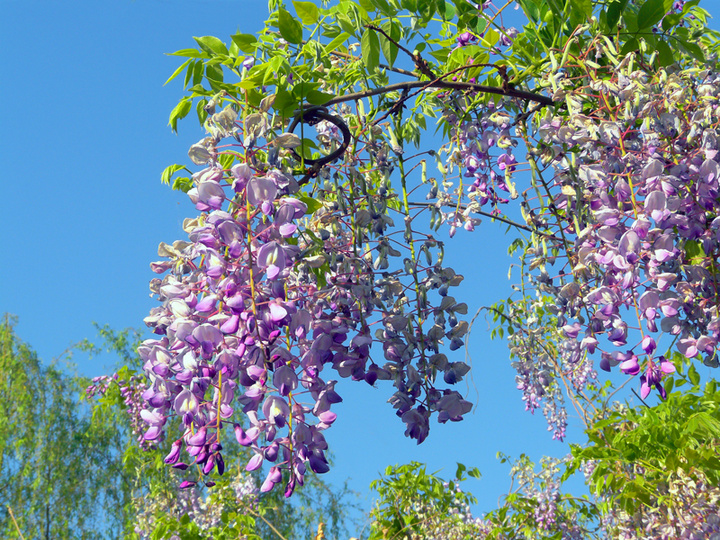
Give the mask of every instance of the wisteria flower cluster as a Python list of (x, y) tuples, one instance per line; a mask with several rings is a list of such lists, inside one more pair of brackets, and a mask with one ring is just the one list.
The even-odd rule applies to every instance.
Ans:
[[(450, 225), (450, 237), (454, 236), (456, 229), (460, 227), (472, 232), (480, 222), (477, 213), (489, 204), (492, 214), (500, 214), (499, 205), (504, 205), (518, 196), (512, 177), (517, 165), (513, 150), (519, 143), (512, 133), (513, 118), (505, 109), (505, 103), (496, 104), (492, 101), (479, 105), (471, 95), (446, 95), (440, 105), (445, 108), (443, 117), (453, 132), (452, 142), (441, 149), (446, 156), (444, 163), (439, 163), (440, 171), (445, 175), (442, 184), (434, 181), (427, 198), (435, 201), (434, 205), (439, 215), (439, 222)], [(448, 178), (456, 169), (462, 174), (456, 183)], [(447, 207), (455, 209), (448, 212)]]
[[(374, 385), (377, 380), (392, 380), (397, 390), (390, 401), (407, 427), (406, 434), (421, 443), (428, 435), (430, 414), (437, 413), (439, 422), (458, 421), (471, 407), (457, 391), (435, 389), (436, 374), (441, 373), (447, 385), (460, 381), (470, 368), (462, 362), (450, 362), (440, 349), (445, 338), (451, 350), (459, 348), (469, 325), (456, 317), (468, 311), (447, 292), (463, 280), (450, 269), (431, 263), (430, 250), (437, 243), (429, 237), (416, 247), (427, 255), (429, 265), (421, 266), (415, 257), (408, 257), (393, 271), (389, 258), (401, 256), (390, 233), (394, 221), (388, 216), (390, 195), (381, 182), (393, 164), (382, 140), (367, 140), (367, 164), (355, 157), (333, 169), (327, 164), (299, 177), (303, 159), (294, 151), (302, 144), (299, 137), (274, 124), (271, 116), (262, 110), (239, 120), (231, 104), (208, 121), (209, 136), (189, 149), (190, 159), (206, 167), (194, 175), (194, 186), (187, 193), (201, 215), (183, 223), (189, 240), (160, 245), (159, 255), (166, 259), (152, 264), (153, 271), (166, 276), (152, 281), (151, 290), (162, 302), (144, 321), (160, 337), (146, 341), (138, 348), (151, 384), (143, 395), (148, 405), (142, 414), (148, 426), (144, 436), (147, 441), (161, 440), (168, 420), (181, 422), (185, 433), (174, 442), (165, 462), (182, 471), (195, 464), (204, 474), (223, 473), (222, 438), (225, 426), (232, 426), (238, 442), (254, 451), (246, 467), (249, 472), (267, 463), (271, 466), (260, 491), (267, 491), (283, 481), (287, 497), (303, 479), (307, 467), (320, 474), (330, 469), (325, 454), (328, 446), (323, 433), (337, 418), (332, 406), (342, 401), (331, 373)], [(322, 145), (333, 146), (338, 142), (330, 126), (320, 126)], [(324, 204), (309, 198), (302, 187), (314, 176), (313, 189), (323, 194)], [(385, 361), (381, 367), (370, 354), (374, 347), (381, 348)], [(432, 289), (440, 293), (435, 306), (427, 298)], [(230, 136), (234, 146), (230, 151), (220, 143)], [(237, 163), (222, 167), (228, 156)], [(188, 479), (183, 485), (190, 487), (198, 481)]]
[[(569, 113), (559, 116), (548, 111), (535, 117), (536, 141), (531, 152), (539, 167), (533, 181), (538, 194), (531, 202), (539, 203), (549, 197), (551, 204), (530, 205), (536, 241), (526, 251), (536, 289), (548, 298), (547, 307), (557, 316), (557, 324), (565, 338), (560, 347), (566, 366), (574, 366), (572, 371), (586, 373), (588, 355), (598, 354), (600, 368), (608, 371), (617, 365), (624, 374), (639, 375), (642, 399), (655, 389), (664, 398), (663, 376), (676, 370), (661, 351), (680, 351), (687, 359), (700, 358), (707, 366), (718, 366), (717, 347), (720, 336), (717, 289), (718, 217), (718, 104), (720, 81), (714, 72), (700, 68), (671, 72), (662, 70), (653, 77), (635, 67), (634, 54), (617, 61), (609, 44), (597, 44), (614, 63), (611, 70), (592, 70), (584, 85), (569, 80), (562, 70), (547, 76), (545, 82), (556, 99), (564, 99)], [(549, 273), (557, 260), (566, 263), (554, 278)], [(542, 175), (550, 167), (551, 176)]]

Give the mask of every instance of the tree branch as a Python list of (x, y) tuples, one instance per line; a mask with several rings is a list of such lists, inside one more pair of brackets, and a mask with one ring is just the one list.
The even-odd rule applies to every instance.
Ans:
[[(478, 214), (501, 222), (513, 227), (524, 230), (531, 233), (535, 233), (541, 236), (558, 241), (562, 240), (551, 233), (546, 233), (503, 217), (481, 210), (473, 210), (473, 214)], [(415, 202), (409, 202), (409, 206), (420, 207), (426, 207), (435, 206), (435, 203)], [(463, 204), (461, 208), (466, 208)]]
[(531, 92), (519, 90), (511, 88), (505, 89), (504, 88), (464, 82), (450, 82), (439, 80), (434, 81), (412, 81), (390, 84), (381, 88), (377, 88), (364, 91), (351, 93), (335, 97), (322, 105), (329, 106), (339, 103), (356, 100), (377, 95), (388, 93), (394, 91), (399, 91), (420, 88), (440, 88), (456, 90), (475, 91), (518, 98), (539, 103), (546, 106), (554, 105), (552, 98)]

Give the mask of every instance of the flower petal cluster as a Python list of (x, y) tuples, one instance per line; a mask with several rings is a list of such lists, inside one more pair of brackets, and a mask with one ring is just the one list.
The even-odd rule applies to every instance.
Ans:
[[(583, 81), (565, 79), (562, 73), (548, 74), (544, 84), (567, 102), (568, 114), (558, 115), (548, 111), (535, 117), (534, 159), (540, 164), (534, 183), (553, 197), (551, 205), (529, 206), (543, 235), (525, 253), (537, 288), (553, 299), (549, 305), (566, 340), (566, 360), (570, 365), (579, 365), (592, 355), (599, 357), (599, 367), (607, 371), (617, 366), (628, 376), (640, 375), (642, 398), (655, 389), (664, 397), (662, 377), (675, 370), (667, 356), (656, 356), (656, 350), (677, 352), (689, 359), (695, 358), (716, 367), (720, 325), (717, 260), (720, 247), (718, 135), (720, 79), (714, 72), (700, 68), (674, 72), (662, 70), (651, 78), (634, 67), (632, 53), (608, 70), (597, 69)], [(550, 267), (554, 265), (556, 277), (550, 277)]]
[[(158, 254), (165, 259), (150, 266), (163, 277), (152, 280), (150, 290), (161, 302), (144, 321), (158, 337), (144, 341), (139, 349), (149, 381), (142, 416), (146, 423), (145, 441), (162, 440), (168, 422), (181, 423), (184, 431), (164, 460), (173, 467), (184, 471), (194, 464), (204, 475), (225, 470), (221, 438), (231, 429), (238, 442), (254, 451), (245, 468), (250, 471), (269, 466), (261, 492), (283, 483), (287, 497), (303, 482), (307, 468), (319, 474), (329, 470), (324, 432), (337, 419), (333, 406), (343, 400), (335, 388), (338, 376), (374, 385), (377, 380), (391, 380), (397, 390), (389, 400), (406, 426), (406, 435), (421, 442), (428, 436), (430, 415), (437, 413), (439, 422), (459, 421), (472, 407), (457, 391), (435, 389), (435, 378), (439, 372), (447, 384), (457, 384), (470, 369), (463, 362), (451, 362), (439, 350), (444, 341), (457, 350), (469, 326), (458, 318), (468, 307), (447, 294), (450, 287), (460, 284), (462, 277), (436, 263), (421, 269), (407, 257), (398, 271), (390, 272), (390, 258), (401, 256), (386, 234), (392, 225), (386, 199), (369, 193), (335, 192), (332, 200), (321, 205), (304, 195), (294, 171), (300, 164), (290, 151), (300, 139), (291, 133), (275, 134), (268, 116), (258, 113), (247, 117), (243, 128), (225, 124), (191, 149), (191, 159), (207, 166), (195, 174), (188, 195), (200, 215), (183, 223), (189, 239), (160, 245)], [(220, 151), (220, 142), (226, 135), (243, 142), (236, 151)], [(412, 281), (418, 299), (409, 307), (404, 279)], [(217, 161), (223, 153), (237, 162), (227, 170)], [(387, 362), (379, 366), (370, 356), (376, 346)], [(434, 306), (426, 299), (431, 290), (439, 291), (440, 303)], [(349, 186), (360, 172), (347, 170)], [(375, 168), (366, 173), (368, 182), (376, 182)], [(422, 247), (427, 253), (436, 243), (429, 238)], [(318, 175), (319, 182), (328, 177), (327, 166)], [(332, 140), (332, 131), (323, 130), (322, 136)], [(422, 321), (434, 318), (434, 325), (422, 325)], [(183, 485), (192, 487), (197, 480), (187, 480)]]

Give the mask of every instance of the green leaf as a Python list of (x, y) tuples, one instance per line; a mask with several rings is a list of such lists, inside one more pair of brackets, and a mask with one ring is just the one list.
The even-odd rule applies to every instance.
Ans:
[(207, 119), (208, 113), (205, 109), (206, 104), (207, 106), (208, 100), (204, 98), (197, 101), (196, 107), (196, 111), (200, 125), (204, 124), (205, 120)]
[(216, 37), (212, 36), (205, 36), (201, 37), (194, 37), (195, 40), (201, 48), (203, 50), (211, 55), (221, 55), (228, 56), (228, 51), (225, 45), (221, 40)]
[(691, 383), (695, 386), (699, 385), (700, 380), (700, 376), (697, 371), (694, 365), (691, 365), (688, 371), (688, 377)]
[(677, 42), (680, 48), (695, 59), (701, 62), (705, 62), (705, 55), (702, 49), (695, 43), (678, 38)]
[(537, 0), (519, 0), (519, 3), (529, 20), (537, 24), (540, 20), (540, 11)]
[(453, 6), (444, 0), (436, 0), (436, 10), (441, 17), (444, 21), (451, 20), (455, 15), (455, 10)]
[(180, 56), (194, 58), (209, 58), (208, 54), (200, 51), (196, 49), (183, 49), (177, 51), (173, 53), (168, 53), (169, 56)]
[(163, 86), (167, 84), (179, 75), (193, 60), (192, 58), (189, 58), (181, 64), (166, 81)]
[(250, 34), (245, 34), (239, 33), (231, 36), (232, 41), (236, 44), (239, 49), (244, 52), (249, 54), (253, 54), (256, 48), (257, 40), (255, 36)]
[[(703, 247), (701, 243), (695, 240), (688, 240), (685, 244), (684, 248), (686, 255), (690, 262), (690, 263), (694, 265), (702, 263), (707, 257), (704, 251)], [(672, 54), (672, 51), (669, 52)]]
[(223, 71), (221, 66), (210, 64), (206, 64), (205, 70), (206, 78), (213, 81), (218, 82), (223, 82)]
[(570, 9), (569, 17), (570, 25), (574, 28), (586, 22), (592, 15), (592, 11), (593, 7), (592, 0), (571, 0), (569, 5)]
[(664, 387), (665, 391), (668, 396), (672, 391), (674, 387), (675, 383), (675, 379), (673, 377), (669, 377), (665, 379)]
[(638, 23), (638, 28), (642, 30), (643, 29), (649, 28), (659, 22), (668, 11), (666, 4), (667, 0), (647, 0), (640, 8), (637, 19)]
[(296, 197), (303, 202), (307, 207), (306, 215), (311, 215), (313, 214), (322, 207), (322, 203), (315, 199), (308, 196), (304, 194), (300, 194)]
[(386, 0), (370, 0), (374, 5), (387, 16), (394, 16), (396, 13), (394, 9), (390, 7)]
[(621, 15), (625, 9), (627, 4), (627, 0), (616, 0), (609, 3), (606, 12), (606, 20), (607, 28), (609, 33), (614, 33)]
[(181, 170), (185, 170), (190, 173), (191, 172), (186, 166), (179, 164), (174, 164), (164, 168), (166, 169), (162, 172), (161, 179), (162, 183), (170, 185), (169, 184), (172, 177), (177, 171)]
[(299, 44), (302, 42), (302, 24), (294, 18), (288, 11), (283, 8), (280, 8), (279, 13), (279, 30), (282, 37), (290, 43)]
[(194, 86), (198, 85), (202, 83), (203, 73), (203, 68), (204, 64), (201, 60), (197, 60), (193, 66), (192, 79), (192, 85)]
[(181, 99), (179, 103), (174, 107), (170, 114), (169, 120), (169, 124), (173, 132), (177, 132), (177, 121), (187, 116), (191, 109), (192, 102), (191, 98), (186, 97)]
[(674, 57), (673, 52), (667, 42), (661, 39), (657, 44), (656, 49), (658, 53), (658, 61), (661, 66), (665, 67), (671, 65), (674, 61)]
[[(398, 54), (398, 47), (390, 40), (383, 36), (379, 39), (382, 52), (387, 61), (389, 66), (392, 67)], [(401, 35), (401, 31), (397, 22), (391, 20), (386, 22), (382, 25), (382, 29), (397, 43), (400, 39)]]
[(479, 479), (483, 476), (482, 475), (480, 471), (477, 467), (473, 467), (467, 471), (469, 476), (474, 478)]
[(667, 32), (677, 25), (682, 18), (681, 14), (677, 13), (672, 13), (665, 16), (662, 21), (662, 27), (663, 31)]
[(375, 12), (377, 8), (376, 7), (371, 0), (358, 0), (359, 5), (364, 9), (369, 12)]
[(639, 44), (636, 38), (631, 38), (624, 44), (620, 52), (620, 55), (623, 56), (631, 52), (635, 51), (639, 49)]
[(319, 18), (319, 11), (316, 5), (311, 2), (292, 0), (292, 2), (298, 15), (304, 24), (308, 25), (317, 23)]
[(316, 90), (310, 90), (305, 97), (307, 102), (313, 105), (323, 105), (335, 96), (332, 94), (327, 93)]
[(343, 32), (337, 36), (329, 43), (324, 47), (325, 52), (328, 53), (335, 51), (339, 45), (346, 42), (352, 35), (346, 32)]
[(380, 47), (378, 38), (376, 32), (366, 27), (361, 39), (361, 49), (363, 58), (368, 72), (374, 72), (377, 68), (379, 64), (379, 59)]

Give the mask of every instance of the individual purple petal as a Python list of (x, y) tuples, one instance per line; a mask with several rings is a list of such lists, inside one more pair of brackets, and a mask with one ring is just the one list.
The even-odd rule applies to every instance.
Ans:
[(236, 333), (239, 327), (240, 316), (236, 314), (232, 314), (229, 319), (221, 325), (220, 329), (223, 333), (228, 334), (232, 334)]
[(660, 368), (663, 373), (668, 374), (674, 373), (676, 370), (675, 366), (669, 361), (662, 356), (659, 358), (660, 362)]
[(692, 338), (688, 338), (684, 339), (679, 339), (677, 347), (679, 352), (688, 358), (694, 358), (699, 352), (696, 346), (696, 340)]
[(417, 409), (411, 409), (403, 414), (401, 418), (406, 425), (405, 435), (413, 439), (416, 439), (418, 444), (422, 443), (427, 437), (429, 433), (429, 428), (428, 415), (423, 413)]
[(669, 213), (667, 210), (667, 199), (665, 194), (661, 191), (652, 191), (646, 198), (644, 206), (645, 206), (645, 214), (649, 216), (657, 223), (662, 221)]
[(273, 385), (277, 388), (281, 395), (286, 396), (296, 389), (298, 385), (298, 378), (294, 370), (289, 365), (283, 365), (276, 369), (273, 376)]
[(288, 314), (287, 309), (282, 305), (282, 301), (277, 299), (273, 299), (269, 304), (270, 313), (272, 321), (277, 323), (283, 320)]
[(656, 347), (656, 343), (652, 336), (645, 336), (642, 341), (641, 347), (646, 354), (651, 354), (655, 351)]
[(258, 469), (262, 465), (263, 461), (263, 454), (255, 454), (248, 462), (246, 466), (246, 471), (251, 472)]
[(196, 304), (195, 311), (202, 313), (207, 313), (213, 311), (217, 302), (217, 297), (213, 294), (206, 296)]
[(282, 428), (286, 423), (290, 413), (290, 409), (286, 401), (278, 396), (268, 396), (263, 403), (262, 410), (265, 417), (271, 424), (275, 424)]
[(211, 455), (207, 460), (204, 465), (202, 471), (205, 475), (209, 474), (215, 466), (215, 457)]
[(207, 431), (206, 427), (201, 427), (197, 432), (193, 434), (191, 433), (186, 435), (185, 439), (188, 445), (195, 446), (204, 446), (207, 439)]
[(173, 408), (178, 414), (195, 413), (198, 409), (199, 404), (196, 396), (187, 389), (179, 393), (174, 401)]
[(641, 375), (641, 398), (644, 399), (649, 395), (650, 391), (650, 385), (647, 383), (645, 375)]
[(194, 487), (198, 484), (194, 481), (186, 481), (188, 480), (181, 482), (180, 486), (179, 484), (179, 489), (186, 489)]
[(300, 218), (306, 214), (307, 210), (307, 205), (303, 202), (298, 199), (290, 197), (284, 197), (281, 201), (281, 209), (289, 207), (292, 208), (292, 219), (296, 219)]
[(337, 414), (331, 411), (325, 411), (318, 416), (319, 419), (323, 424), (330, 425), (336, 420), (337, 416)]
[(267, 269), (268, 277), (273, 280), (281, 270), (282, 271), (286, 267), (285, 253), (283, 249), (278, 243), (273, 241), (263, 245), (257, 252), (257, 264), (262, 268)]
[(257, 177), (250, 180), (247, 185), (247, 198), (250, 203), (255, 206), (260, 206), (265, 202), (273, 202), (277, 196), (277, 187), (275, 183), (268, 178), (263, 177), (257, 178)]
[(309, 457), (309, 464), (312, 471), (318, 474), (322, 474), (329, 471), (329, 465), (321, 450), (317, 452), (313, 452)]
[(638, 374), (640, 370), (640, 366), (639, 366), (637, 357), (634, 354), (631, 358), (621, 363), (620, 368), (623, 373), (630, 375), (634, 375)]
[(197, 188), (197, 196), (195, 202), (197, 207), (202, 202), (206, 207), (197, 208), (203, 211), (210, 209), (219, 209), (221, 208), (225, 198), (225, 194), (223, 188), (218, 183), (211, 181), (207, 181), (199, 184)]
[(236, 424), (234, 428), (236, 438), (239, 444), (243, 446), (249, 446), (254, 443), (257, 439), (259, 435), (259, 431), (257, 427), (252, 427), (245, 432), (240, 425)]
[(157, 426), (151, 426), (143, 435), (144, 440), (148, 441), (152, 441), (157, 440), (161, 436), (163, 432), (161, 427)]
[(223, 336), (222, 332), (218, 328), (213, 325), (205, 323), (199, 326), (194, 330), (192, 335), (197, 341), (201, 345), (203, 358), (207, 359), (210, 358), (215, 351), (216, 347), (222, 342)]

